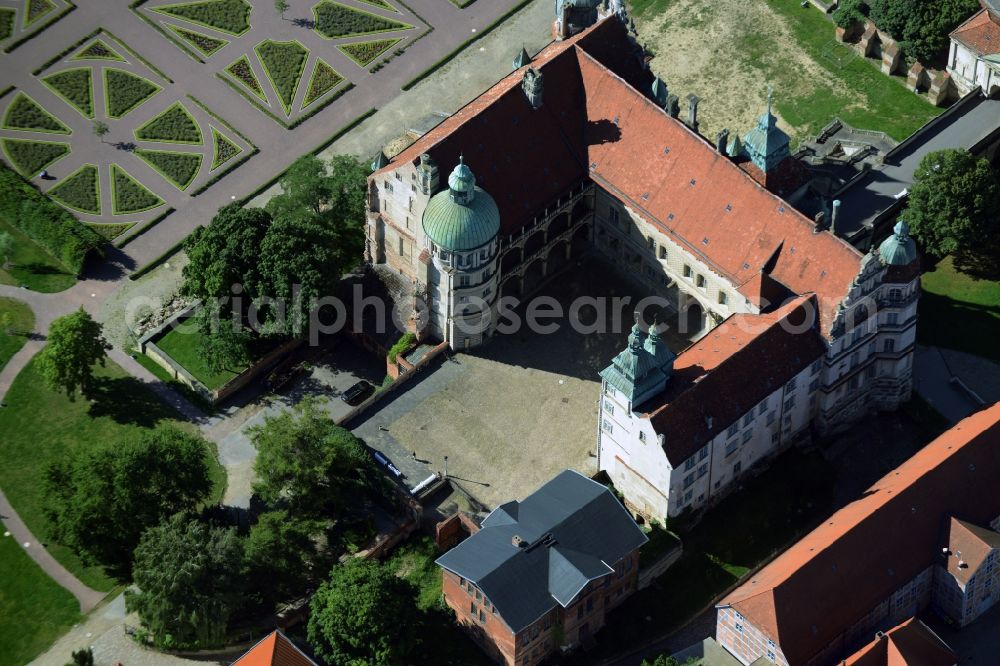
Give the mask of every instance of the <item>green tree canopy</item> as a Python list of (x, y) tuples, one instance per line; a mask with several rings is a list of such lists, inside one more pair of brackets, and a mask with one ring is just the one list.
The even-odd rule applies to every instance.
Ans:
[(252, 528), (245, 542), (248, 576), (254, 590), (258, 593), (263, 601), (269, 603), (292, 599), (304, 592), (309, 582), (317, 577), (316, 572), (320, 566), (332, 564), (321, 559), (317, 547), (317, 535), (321, 535), (325, 525), (319, 521), (304, 519), (286, 511), (272, 511), (262, 514)]
[(138, 613), (144, 626), (151, 632), (157, 645), (165, 647), (207, 647), (222, 644), (230, 616), (239, 608), (244, 588), (243, 567), (244, 555), (243, 544), (234, 530), (208, 526), (178, 513), (164, 523), (145, 532), (135, 552), (133, 579), (138, 591), (126, 591), (126, 604), (129, 611)]
[(231, 298), (234, 294), (233, 285), (242, 285), (241, 291), (250, 295), (250, 300), (256, 295), (262, 284), (257, 268), (260, 257), (260, 247), (272, 222), (270, 215), (264, 210), (257, 208), (243, 208), (236, 204), (230, 204), (220, 209), (207, 227), (198, 227), (186, 240), (184, 245), (189, 261), (183, 270), (182, 293), (207, 301), (219, 298)]
[(981, 252), (996, 253), (998, 247), (995, 239), (1000, 231), (1000, 176), (985, 159), (977, 158), (964, 149), (950, 149), (930, 153), (921, 160), (914, 174), (914, 185), (910, 188), (907, 209), (903, 215), (910, 227), (911, 233), (925, 251), (940, 257), (953, 253), (962, 254)]
[(319, 587), (310, 604), (310, 615), (307, 630), (309, 642), (319, 656), (330, 663), (345, 666), (389, 666), (406, 662), (406, 657), (416, 644), (418, 617), (416, 606), (416, 589), (408, 582), (398, 577), (387, 567), (377, 562), (354, 558), (333, 568), (330, 578)]
[(841, 28), (862, 20), (866, 14), (881, 29), (898, 41), (904, 53), (910, 58), (915, 58), (926, 64), (933, 64), (946, 53), (949, 42), (949, 33), (963, 21), (980, 8), (977, 0), (844, 0), (834, 13), (834, 19)]
[(106, 441), (93, 448), (75, 450), (48, 468), (45, 481), (46, 512), (58, 541), (70, 547), (90, 561), (96, 561), (122, 576), (129, 571), (133, 553), (144, 530), (158, 524), (167, 517), (181, 511), (192, 510), (209, 496), (211, 485), (206, 457), (208, 453), (206, 440), (171, 426), (161, 426), (152, 430), (131, 430), (120, 440)]
[(78, 391), (87, 396), (94, 387), (93, 367), (95, 363), (105, 364), (105, 354), (112, 348), (103, 337), (101, 324), (94, 321), (88, 313), (81, 307), (78, 311), (55, 319), (49, 329), (47, 344), (38, 355), (37, 360), (43, 377), (50, 388), (65, 391), (72, 401)]

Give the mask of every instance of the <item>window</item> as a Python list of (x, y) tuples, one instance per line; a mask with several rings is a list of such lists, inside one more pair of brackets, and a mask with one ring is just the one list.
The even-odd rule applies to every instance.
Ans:
[[(410, 197), (408, 203), (408, 211), (412, 213), (413, 207), (413, 205), (414, 201), (412, 197)], [(407, 218), (407, 226), (409, 229), (409, 218)]]
[(755, 412), (752, 410), (746, 414), (743, 419), (743, 427), (750, 425), (753, 421), (755, 417)]
[(602, 422), (602, 430), (609, 434), (613, 434), (613, 427), (611, 423), (605, 419)]
[(797, 385), (797, 377), (793, 377), (786, 383), (786, 390), (790, 391), (796, 389)]
[(813, 379), (810, 383), (808, 387), (808, 391), (811, 393), (815, 392), (818, 389), (819, 381), (818, 379)]
[(685, 461), (684, 470), (686, 472), (692, 470), (696, 464), (696, 460), (694, 455)]
[(658, 256), (660, 260), (666, 260), (668, 257), (667, 252), (665, 247), (661, 245), (658, 252)]
[(902, 300), (902, 290), (898, 288), (893, 288), (889, 290), (889, 300), (895, 302)]
[(772, 425), (775, 419), (775, 412), (771, 411), (773, 412), (769, 412), (766, 421), (767, 425)]
[(768, 649), (767, 654), (767, 659), (773, 662), (776, 662), (776, 657), (774, 651)]
[(795, 395), (791, 395), (784, 403), (784, 410), (789, 411), (794, 407), (795, 403)]
[(482, 599), (482, 595), (481, 591), (477, 588), (475, 591), (475, 597), (477, 601), (481, 601)]
[(477, 613), (477, 608), (474, 601), (470, 601), (470, 612), (474, 617)]
[(466, 275), (460, 275), (458, 281), (458, 287), (468, 287), (470, 283), (470, 276)]
[(481, 608), (478, 615), (479, 620), (481, 624), (485, 624), (486, 619), (486, 615)]
[(584, 608), (583, 604), (578, 605), (577, 618), (578, 620), (582, 619), (584, 612)]
[(687, 491), (683, 497), (683, 501), (685, 504), (690, 502), (693, 496), (693, 491)]
[(811, 374), (814, 375), (818, 374), (822, 366), (822, 359), (818, 359), (812, 363), (811, 370)]
[(858, 375), (853, 375), (849, 381), (849, 389), (853, 390), (858, 388), (860, 383), (860, 379)]
[(718, 294), (718, 303), (722, 305), (726, 305), (728, 301), (728, 297), (726, 293), (721, 291)]
[(735, 625), (735, 629), (737, 633), (743, 634), (744, 632), (744, 628), (742, 624), (740, 623), (736, 623)]
[(753, 430), (751, 429), (747, 429), (743, 434), (742, 441), (744, 444), (748, 442), (752, 439), (753, 434)]
[(692, 270), (690, 266), (690, 265), (685, 264), (683, 267), (683, 276), (686, 278), (690, 278), (692, 275)]
[(613, 415), (614, 411), (614, 406), (610, 402), (605, 400), (604, 403), (604, 410), (609, 413)]
[(738, 431), (739, 427), (738, 422), (735, 422), (731, 425), (730, 425), (727, 431), (727, 437), (731, 437), (735, 435)]
[(725, 455), (728, 456), (737, 450), (738, 446), (738, 441), (734, 439), (728, 442), (727, 443), (725, 449)]
[(709, 451), (709, 445), (705, 445), (702, 449), (699, 450), (698, 457), (699, 461), (704, 459), (708, 457)]
[(858, 352), (851, 353), (850, 361), (850, 365), (851, 369), (856, 368), (859, 363), (859, 356)]
[(894, 326), (898, 325), (898, 313), (892, 312), (887, 313), (887, 322), (886, 322), (888, 326)]
[(696, 278), (696, 286), (699, 288), (704, 289), (706, 284), (706, 282), (704, 276), (700, 274), (698, 274)]
[(699, 467), (698, 472), (698, 478), (700, 478), (704, 476), (708, 473), (708, 465), (707, 463)]
[(618, 209), (613, 206), (609, 208), (609, 220), (616, 228), (619, 224), (620, 218)]
[(876, 368), (875, 364), (871, 364), (866, 368), (865, 372), (865, 376), (870, 379), (874, 377), (876, 373)]
[(391, 182), (390, 181), (386, 181), (384, 185), (384, 191), (388, 193), (392, 193), (393, 191), (393, 187)]
[(683, 486), (686, 489), (693, 485), (694, 481), (695, 481), (695, 477), (694, 473), (692, 473), (687, 475), (684, 479)]
[(641, 431), (638, 434), (638, 438), (641, 442), (645, 442), (646, 439), (645, 432)]
[(483, 291), (482, 297), (484, 299), (488, 298), (491, 294), (492, 293), (492, 289), (488, 287)]
[(395, 175), (395, 179), (398, 181), (402, 181), (402, 179), (401, 175), (398, 171), (393, 175)]
[(592, 596), (587, 599), (586, 608), (586, 612), (588, 613), (592, 612), (593, 608), (593, 598)]
[(886, 339), (883, 343), (883, 352), (890, 353), (894, 351), (895, 345), (895, 339)]
[(742, 467), (742, 463), (741, 461), (737, 461), (735, 465), (733, 467), (733, 472), (734, 476), (739, 474), (741, 471)]
[(652, 236), (648, 236), (646, 239), (647, 247), (648, 249), (653, 250), (655, 251), (656, 245), (654, 238)]
[(463, 295), (459, 297), (459, 303), (468, 303), (468, 296)]
[(401, 236), (398, 240), (398, 253), (401, 257), (404, 253), (404, 240)]
[(759, 407), (758, 411), (759, 415), (763, 415), (767, 410), (767, 402), (766, 400), (760, 404)]
[(773, 433), (771, 438), (772, 444), (776, 444), (779, 440), (779, 436), (777, 432)]
[(876, 343), (877, 342), (873, 341), (869, 343), (868, 348), (868, 354), (871, 355), (875, 353), (876, 351)]

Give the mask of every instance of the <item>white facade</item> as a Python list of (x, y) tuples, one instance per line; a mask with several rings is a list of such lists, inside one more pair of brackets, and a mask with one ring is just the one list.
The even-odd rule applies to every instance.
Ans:
[[(952, 37), (950, 47), (947, 70), (951, 75), (961, 96), (967, 94), (978, 87), (982, 90), (984, 94), (989, 95), (1000, 87), (1000, 62), (990, 62), (965, 45), (961, 43)], [(1000, 53), (1000, 43), (996, 47)]]

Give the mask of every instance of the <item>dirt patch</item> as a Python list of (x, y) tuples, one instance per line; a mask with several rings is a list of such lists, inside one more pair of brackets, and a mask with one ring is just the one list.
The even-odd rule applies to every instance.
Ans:
[(147, 311), (157, 310), (179, 291), (182, 281), (182, 269), (187, 263), (186, 253), (180, 252), (167, 262), (136, 281), (123, 281), (122, 286), (103, 303), (97, 318), (104, 326), (105, 337), (114, 345), (129, 350), (134, 344), (127, 322), (128, 318), (134, 322), (136, 317)]

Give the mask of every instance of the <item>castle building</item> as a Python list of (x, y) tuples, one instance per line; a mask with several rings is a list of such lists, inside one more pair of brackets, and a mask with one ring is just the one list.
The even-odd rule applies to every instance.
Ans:
[(948, 59), (947, 70), (961, 95), (965, 95), (979, 87), (985, 95), (992, 96), (1000, 89), (1000, 0), (980, 0), (983, 8), (950, 33), (950, 47)]

